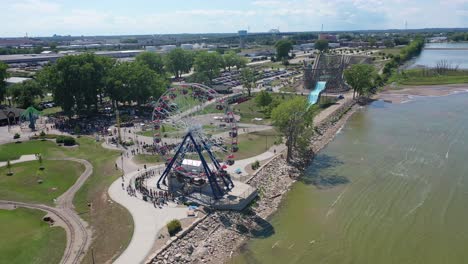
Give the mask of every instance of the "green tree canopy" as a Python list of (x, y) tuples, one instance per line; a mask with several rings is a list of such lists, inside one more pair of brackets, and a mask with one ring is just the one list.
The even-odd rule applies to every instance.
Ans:
[(249, 98), (251, 95), (251, 89), (255, 87), (256, 79), (255, 75), (252, 69), (247, 67), (242, 69), (241, 74), (242, 84), (245, 89), (247, 89)]
[(275, 45), (276, 50), (277, 60), (281, 60), (285, 58), (288, 59), (289, 57), (289, 53), (292, 49), (293, 48), (293, 44), (291, 41), (287, 40), (279, 40)]
[(181, 77), (182, 74), (190, 72), (193, 66), (194, 58), (193, 52), (187, 51), (180, 48), (176, 48), (168, 53), (164, 58), (166, 69), (170, 72), (177, 78)]
[(211, 84), (212, 80), (218, 76), (219, 76), (220, 72), (223, 62), (221, 55), (217, 52), (210, 52), (202, 51), (196, 55), (194, 65), (194, 69), (198, 76), (204, 77), (208, 80), (208, 84)]
[(344, 71), (345, 80), (353, 89), (353, 98), (356, 94), (359, 96), (366, 96), (370, 95), (373, 91), (374, 85), (374, 79), (376, 75), (374, 67), (372, 65), (364, 64), (354, 64), (349, 68)]
[(13, 102), (20, 107), (24, 109), (34, 105), (34, 100), (38, 97), (43, 98), (43, 91), (40, 85), (37, 81), (33, 80), (29, 80), (22, 83), (15, 84), (9, 87), (7, 92), (12, 98)]
[(147, 102), (151, 98), (158, 98), (165, 90), (168, 84), (164, 76), (159, 75), (144, 64), (128, 62), (118, 63), (115, 67), (113, 67), (107, 80), (106, 91), (107, 94), (112, 100), (115, 107), (117, 102), (136, 102), (140, 105)]
[(228, 68), (229, 72), (231, 69), (231, 67), (237, 67), (237, 69), (240, 69), (246, 66), (247, 62), (247, 61), (244, 57), (237, 55), (234, 51), (231, 51), (227, 52), (223, 55), (224, 65), (225, 68)]
[(96, 111), (99, 103), (98, 98), (102, 99), (104, 92), (105, 81), (108, 73), (115, 61), (112, 59), (95, 55), (90, 53), (73, 56), (68, 56), (58, 59), (56, 63), (45, 68), (39, 81), (46, 89), (50, 89), (53, 93), (54, 99), (57, 105), (61, 106), (64, 112), (69, 115), (84, 111), (90, 112), (94, 106)]
[(7, 70), (8, 67), (6, 63), (0, 62), (0, 102), (4, 100), (6, 92), (6, 80), (8, 77), (9, 76)]
[(255, 100), (256, 105), (260, 107), (264, 107), (268, 106), (272, 103), (273, 99), (271, 95), (266, 91), (262, 90), (256, 95)]
[(144, 64), (150, 68), (152, 70), (159, 74), (164, 74), (165, 70), (164, 69), (164, 64), (162, 56), (160, 54), (152, 52), (144, 52), (139, 54), (136, 58), (136, 62)]
[(328, 49), (329, 45), (329, 42), (327, 40), (321, 39), (323, 40), (317, 40), (315, 43), (314, 47), (321, 52), (322, 52)]
[[(280, 104), (272, 111), (271, 116), (274, 126), (286, 137), (287, 157), (287, 161), (291, 162), (294, 153), (304, 153), (306, 149), (309, 149), (311, 134), (312, 136), (312, 130), (311, 126), (313, 121), (313, 116), (315, 112), (315, 108), (309, 106), (309, 105), (305, 97), (296, 97), (292, 99), (285, 101)], [(309, 156), (304, 158), (310, 158)]]

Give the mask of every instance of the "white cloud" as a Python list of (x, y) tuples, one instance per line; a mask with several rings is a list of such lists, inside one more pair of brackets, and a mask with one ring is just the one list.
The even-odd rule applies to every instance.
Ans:
[(60, 5), (55, 3), (46, 1), (38, 0), (25, 0), (23, 1), (16, 1), (13, 5), (12, 3), (12, 8), (15, 12), (24, 13), (34, 13), (32, 12), (41, 13), (54, 13), (59, 11), (60, 9)]
[[(100, 34), (131, 34), (195, 32), (235, 32), (239, 29), (250, 27), (252, 31), (266, 31), (272, 28), (280, 27), (281, 31), (296, 31), (319, 30), (322, 23), (326, 30), (370, 29), (402, 28), (406, 19), (411, 28), (426, 27), (457, 27), (466, 26), (467, 9), (460, 5), (467, 4), (468, 0), (405, 0), (284, 0), (258, 0), (245, 3), (240, 0), (236, 8), (225, 8), (222, 4), (224, 0), (220, 0), (216, 8), (199, 2), (196, 8), (189, 8), (160, 11), (149, 5), (148, 8), (123, 9), (117, 1), (114, 5), (87, 5), (97, 9), (83, 9), (81, 1), (65, 4), (55, 0), (1, 0), (3, 9), (0, 21), (4, 26), (0, 28), (0, 36), (18, 36), (27, 32), (32, 35), (73, 34), (81, 35)], [(134, 5), (139, 6), (141, 0), (134, 0)], [(150, 1), (160, 5), (164, 2)]]

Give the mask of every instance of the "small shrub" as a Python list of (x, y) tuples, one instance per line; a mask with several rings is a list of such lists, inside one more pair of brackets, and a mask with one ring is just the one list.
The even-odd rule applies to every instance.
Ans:
[(46, 135), (47, 134), (43, 131), (41, 131), (40, 136), (41, 137), (45, 137)]
[(13, 138), (14, 139), (19, 139), (20, 138), (20, 134), (16, 133), (15, 134)]
[(75, 138), (68, 136), (57, 136), (56, 139), (56, 143), (59, 144), (64, 144), (66, 146), (72, 146), (76, 144), (76, 142)]
[(256, 161), (251, 164), (251, 167), (253, 170), (257, 170), (260, 166), (260, 164), (258, 160)]
[(167, 225), (166, 225), (170, 236), (174, 236), (176, 234), (183, 229), (182, 228), (180, 221), (176, 219), (174, 219), (167, 223)]

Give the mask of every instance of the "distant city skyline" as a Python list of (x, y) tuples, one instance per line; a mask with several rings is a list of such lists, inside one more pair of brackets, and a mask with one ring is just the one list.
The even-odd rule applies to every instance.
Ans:
[(2, 9), (0, 37), (20, 37), (26, 34), (30, 36), (75, 35), (127, 35), (183, 33), (221, 33), (236, 32), (241, 29), (248, 29), (252, 32), (265, 32), (274, 28), (283, 32), (292, 31), (320, 31), (322, 23), (325, 31), (384, 29), (404, 29), (406, 20), (409, 28), (468, 27), (468, 0), (326, 0), (258, 0), (254, 1), (244, 0), (233, 1), (183, 0), (164, 1), (160, 0), (136, 0), (132, 1), (110, 0), (93, 1), (89, 0), (76, 1), (68, 0), (0, 0)]

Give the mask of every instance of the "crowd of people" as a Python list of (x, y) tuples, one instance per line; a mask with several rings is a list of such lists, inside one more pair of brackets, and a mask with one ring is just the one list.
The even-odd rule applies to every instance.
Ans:
[(97, 133), (103, 135), (107, 135), (109, 127), (113, 124), (111, 118), (108, 116), (94, 116), (94, 117), (74, 119), (70, 119), (63, 117), (51, 118), (50, 123), (52, 123), (52, 128), (56, 129), (60, 131), (65, 132), (72, 134), (92, 134)]
[(160, 207), (164, 205), (167, 205), (168, 201), (174, 201), (174, 196), (170, 193), (166, 191), (160, 190), (155, 190), (151, 188), (148, 188), (146, 184), (146, 180), (150, 178), (155, 176), (156, 174), (155, 170), (150, 170), (139, 173), (139, 175), (134, 178), (134, 188), (130, 185), (126, 188), (129, 195), (136, 197), (136, 190), (143, 196), (143, 200), (147, 201), (152, 202), (155, 208)]

